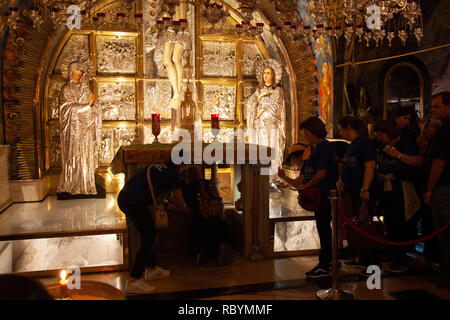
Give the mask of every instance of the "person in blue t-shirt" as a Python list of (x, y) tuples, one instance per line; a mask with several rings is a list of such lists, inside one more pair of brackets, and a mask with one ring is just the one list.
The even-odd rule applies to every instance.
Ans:
[[(412, 240), (413, 235), (408, 235), (409, 226), (406, 218), (415, 213), (406, 210), (415, 199), (419, 205), (420, 201), (411, 183), (419, 168), (423, 166), (423, 159), (420, 155), (417, 145), (413, 140), (404, 135), (401, 135), (401, 130), (386, 120), (378, 120), (374, 126), (374, 131), (379, 142), (377, 154), (377, 166), (379, 179), (383, 190), (381, 200), (381, 206), (384, 210), (384, 221), (386, 228), (386, 233), (389, 240), (402, 242), (400, 241)], [(406, 255), (408, 248), (404, 246), (393, 246), (385, 248), (391, 251), (392, 263), (389, 268), (389, 272), (400, 273), (407, 271)], [(412, 188), (409, 188), (407, 184), (411, 184)], [(404, 206), (407, 202), (408, 207)]]
[(325, 139), (327, 135), (327, 131), (324, 122), (317, 117), (310, 117), (300, 124), (300, 130), (302, 130), (306, 139), (314, 148), (310, 156), (304, 163), (301, 169), (297, 188), (299, 191), (312, 188), (320, 188), (320, 207), (315, 211), (316, 225), (320, 240), (319, 264), (305, 274), (310, 278), (316, 278), (326, 276), (330, 274), (331, 250), (331, 206), (329, 198), (330, 190), (335, 188), (337, 177), (336, 157), (331, 143)]
[[(343, 164), (337, 184), (340, 195), (340, 206), (344, 213), (350, 218), (357, 217), (361, 220), (370, 219), (372, 216), (360, 217), (360, 209), (363, 201), (367, 201), (368, 207), (372, 209), (371, 196), (371, 187), (374, 176), (376, 164), (376, 147), (373, 141), (367, 135), (367, 127), (363, 121), (352, 116), (346, 116), (340, 120), (338, 126), (341, 137), (350, 142), (349, 146), (343, 160)], [(381, 255), (378, 249), (360, 249), (359, 262), (355, 259), (351, 262), (345, 263), (350, 265), (357, 264), (364, 266), (375, 265), (381, 266)], [(366, 269), (361, 272), (361, 276), (367, 276)]]
[[(156, 250), (157, 236), (152, 206), (153, 202), (147, 178), (147, 166), (139, 171), (131, 178), (126, 183), (118, 195), (118, 205), (121, 210), (133, 223), (140, 235), (142, 240), (142, 245), (138, 252), (127, 283), (127, 293), (151, 293), (155, 291), (154, 287), (149, 285), (146, 281), (169, 276), (170, 272), (158, 266), (156, 260)], [(183, 166), (177, 166), (170, 161), (165, 164), (155, 164), (150, 166), (150, 176), (155, 197), (157, 202), (162, 201), (171, 195), (172, 199), (171, 205), (165, 209), (172, 211), (184, 213), (189, 212), (185, 204), (182, 194), (179, 173)]]

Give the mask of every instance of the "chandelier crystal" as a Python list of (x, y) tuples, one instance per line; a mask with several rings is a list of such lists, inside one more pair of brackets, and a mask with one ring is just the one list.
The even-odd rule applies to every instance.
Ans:
[[(406, 40), (411, 36), (415, 37), (419, 45), (423, 35), (422, 13), (420, 7), (420, 3), (408, 0), (310, 0), (306, 6), (311, 15), (311, 22), (315, 24), (327, 23), (327, 27), (336, 30), (341, 27), (346, 41), (351, 41), (355, 36), (360, 43), (364, 39), (368, 47), (373, 43), (378, 47), (386, 38), (390, 47), (396, 35), (400, 40), (402, 44), (406, 46)], [(340, 31), (334, 33), (336, 38), (340, 37)]]

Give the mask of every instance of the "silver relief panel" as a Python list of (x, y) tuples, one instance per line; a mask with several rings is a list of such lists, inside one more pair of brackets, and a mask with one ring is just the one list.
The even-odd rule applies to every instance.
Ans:
[(243, 46), (244, 77), (255, 77), (255, 67), (258, 63), (264, 59), (262, 54), (257, 44), (253, 43), (244, 43)]
[[(233, 141), (235, 132), (233, 128), (220, 128), (217, 138), (220, 143), (229, 143)], [(203, 141), (206, 143), (211, 143), (214, 141), (214, 137), (210, 128), (203, 128), (202, 135), (203, 133)]]
[(65, 85), (66, 81), (57, 80), (53, 78), (50, 82), (48, 94), (48, 119), (51, 120), (58, 120), (59, 118), (59, 107), (60, 105), (59, 100), (60, 92), (63, 86)]
[(236, 87), (227, 85), (203, 85), (203, 95), (202, 99), (203, 103), (203, 113), (202, 120), (211, 120), (211, 114), (219, 114), (220, 120), (234, 120), (236, 105)]
[(244, 120), (246, 119), (247, 111), (247, 103), (246, 103), (250, 97), (255, 91), (256, 87), (256, 85), (244, 85), (244, 93), (243, 114)]
[(89, 35), (77, 35), (75, 34), (70, 37), (60, 55), (57, 61), (56, 65), (54, 69), (54, 73), (62, 73), (61, 67), (66, 57), (71, 56), (75, 52), (82, 55), (82, 56), (89, 57)]
[(50, 167), (53, 168), (60, 168), (61, 166), (61, 156), (60, 137), (59, 126), (49, 126), (49, 146), (50, 144), (49, 157)]
[(115, 154), (121, 145), (129, 145), (134, 140), (135, 136), (135, 128), (103, 128), (103, 135), (101, 145), (101, 150), (99, 158), (99, 166), (109, 166)]
[(136, 37), (120, 37), (120, 38), (113, 36), (97, 36), (97, 64), (99, 73), (126, 74), (136, 74)]
[(171, 119), (171, 111), (168, 106), (172, 96), (172, 89), (169, 81), (154, 81), (150, 82), (145, 82), (144, 93), (144, 119), (149, 120), (151, 119), (151, 113), (158, 113), (161, 115), (161, 119)]
[(103, 120), (135, 120), (136, 118), (135, 83), (118, 82), (110, 83), (98, 83), (98, 102), (102, 109), (102, 114)]
[[(172, 134), (171, 127), (169, 126), (167, 127), (161, 127), (161, 129), (160, 133), (158, 137), (159, 142), (164, 143), (171, 143), (172, 139)], [(154, 136), (152, 132), (152, 127), (150, 126), (144, 126), (143, 129), (144, 134), (144, 138), (143, 143), (145, 144), (149, 144), (153, 143), (155, 137)]]
[(206, 41), (202, 43), (202, 64), (203, 76), (216, 77), (236, 77), (236, 44), (229, 42), (210, 42)]

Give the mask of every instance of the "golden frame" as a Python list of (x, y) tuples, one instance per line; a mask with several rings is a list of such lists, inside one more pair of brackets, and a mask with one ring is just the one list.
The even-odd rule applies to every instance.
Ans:
[[(121, 127), (132, 128), (138, 126), (141, 136), (143, 132), (143, 127), (151, 125), (151, 121), (144, 118), (144, 82), (157, 81), (168, 81), (168, 78), (152, 78), (144, 76), (143, 36), (142, 32), (130, 31), (98, 30), (91, 30), (88, 24), (85, 29), (67, 31), (58, 44), (49, 66), (49, 70), (45, 82), (43, 117), (44, 123), (44, 151), (45, 171), (49, 173), (59, 168), (50, 168), (50, 139), (49, 135), (50, 127), (58, 125), (58, 120), (48, 120), (48, 101), (50, 82), (53, 78), (63, 80), (61, 75), (54, 73), (55, 66), (62, 51), (72, 35), (87, 35), (89, 39), (89, 54), (95, 70), (95, 74), (92, 83), (94, 93), (98, 96), (98, 84), (102, 82), (135, 82), (136, 120), (103, 120), (103, 128), (110, 128)], [(203, 113), (202, 91), (204, 85), (236, 85), (235, 120), (220, 120), (220, 126), (226, 128), (246, 128), (243, 112), (244, 85), (256, 86), (258, 80), (243, 76), (243, 43), (255, 43), (265, 59), (270, 58), (269, 52), (259, 37), (251, 37), (235, 34), (209, 34), (203, 33), (203, 21), (199, 4), (195, 2), (195, 9), (193, 14), (195, 18), (195, 63), (195, 78), (190, 80), (195, 82), (197, 90), (197, 113), (201, 120)], [(112, 74), (98, 72), (97, 57), (97, 36), (136, 37), (136, 74)], [(236, 77), (202, 77), (201, 49), (203, 41), (220, 42), (232, 42), (236, 44)], [(229, 7), (231, 14), (230, 18), (234, 20), (242, 18), (233, 8)], [(98, 9), (118, 4), (118, 1), (105, 2)], [(161, 128), (171, 125), (171, 119), (162, 119)], [(210, 120), (202, 120), (202, 127), (210, 127)], [(142, 2), (137, 0), (138, 10), (142, 8)], [(187, 83), (187, 78), (182, 80)]]

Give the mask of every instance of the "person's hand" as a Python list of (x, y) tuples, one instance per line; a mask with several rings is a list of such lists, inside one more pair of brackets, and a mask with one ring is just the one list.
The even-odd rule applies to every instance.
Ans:
[(370, 196), (368, 191), (362, 191), (361, 190), (360, 195), (361, 200), (365, 200), (368, 201), (370, 197)]
[(369, 191), (362, 191), (361, 189), (360, 196), (361, 200), (366, 200), (368, 201), (370, 196)]
[(278, 171), (278, 178), (279, 176), (282, 180), (283, 179), (287, 176), (286, 175), (283, 169), (280, 168)]
[(423, 201), (424, 199), (425, 204), (430, 205), (431, 205), (431, 200), (432, 192), (428, 191), (426, 192), (425, 192), (423, 196)]
[(96, 99), (95, 93), (94, 95), (93, 93), (90, 99), (89, 104), (91, 106), (92, 106)]
[(401, 154), (399, 151), (392, 146), (387, 146), (384, 148), (384, 152), (388, 154), (390, 157), (398, 159)]

